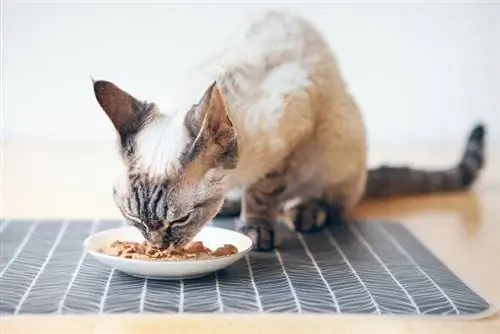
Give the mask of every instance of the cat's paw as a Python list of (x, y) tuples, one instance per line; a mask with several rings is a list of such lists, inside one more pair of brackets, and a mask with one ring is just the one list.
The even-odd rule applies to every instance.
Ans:
[(275, 224), (261, 219), (253, 219), (243, 222), (243, 224), (238, 230), (252, 239), (254, 246), (253, 250), (260, 251), (270, 251), (274, 250), (275, 246)]
[(332, 208), (326, 203), (320, 200), (311, 200), (300, 204), (290, 210), (290, 215), (293, 222), (294, 228), (297, 232), (302, 232), (304, 233), (317, 231), (321, 229), (327, 224), (340, 219), (339, 214), (334, 208)]

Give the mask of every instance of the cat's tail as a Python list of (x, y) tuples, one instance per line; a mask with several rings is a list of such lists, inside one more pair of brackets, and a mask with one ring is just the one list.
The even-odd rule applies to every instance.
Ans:
[(368, 171), (367, 181), (364, 198), (375, 198), (434, 193), (463, 190), (469, 188), (476, 180), (485, 163), (485, 135), (486, 131), (484, 125), (479, 124), (474, 127), (470, 134), (463, 154), (458, 164), (450, 168), (439, 170), (417, 169), (407, 166), (382, 166)]
[[(479, 124), (474, 127), (470, 134), (463, 154), (458, 164), (450, 168), (440, 170), (418, 169), (407, 166), (382, 166), (375, 169), (368, 170), (367, 184), (365, 189), (364, 198), (376, 198), (433, 193), (463, 190), (469, 188), (476, 180), (484, 166), (485, 160), (484, 154), (485, 148), (485, 138), (486, 130), (483, 124)], [(241, 194), (235, 193), (231, 197), (227, 197), (218, 216), (239, 216), (241, 208)]]

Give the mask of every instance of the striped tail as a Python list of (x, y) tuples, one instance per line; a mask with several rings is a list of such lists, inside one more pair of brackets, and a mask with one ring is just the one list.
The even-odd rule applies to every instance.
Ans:
[(366, 198), (375, 198), (386, 197), (432, 193), (454, 191), (468, 189), (476, 180), (485, 163), (484, 153), (485, 149), (485, 127), (480, 124), (475, 127), (470, 133), (464, 153), (459, 163), (455, 166), (449, 169), (432, 171), (432, 170), (415, 169), (407, 166), (396, 167), (384, 166), (368, 171), (367, 183), (364, 196)]
[[(463, 190), (469, 188), (476, 180), (485, 163), (484, 153), (485, 147), (485, 135), (486, 131), (484, 126), (479, 123), (471, 132), (468, 139), (465, 151), (459, 163), (455, 166), (449, 169), (432, 171), (415, 169), (407, 166), (396, 167), (384, 166), (374, 169), (368, 171), (368, 175), (364, 198), (375, 198), (434, 193), (442, 192)], [(230, 216), (239, 216), (241, 208), (241, 194), (235, 193), (224, 201), (222, 208), (218, 214), (219, 217)]]

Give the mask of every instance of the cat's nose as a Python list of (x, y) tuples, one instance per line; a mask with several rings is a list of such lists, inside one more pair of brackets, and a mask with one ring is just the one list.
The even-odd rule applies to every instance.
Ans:
[(161, 231), (156, 230), (158, 231), (151, 231), (147, 233), (147, 240), (150, 245), (154, 247), (161, 248), (166, 248), (168, 245), (165, 244), (164, 236), (164, 232), (160, 230)]

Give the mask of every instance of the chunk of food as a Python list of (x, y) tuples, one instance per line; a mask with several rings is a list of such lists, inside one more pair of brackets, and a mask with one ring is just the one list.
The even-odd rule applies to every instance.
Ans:
[(105, 247), (96, 250), (101, 253), (122, 258), (132, 259), (147, 260), (177, 261), (182, 260), (191, 260), (210, 259), (228, 256), (238, 253), (238, 249), (234, 245), (226, 244), (213, 251), (205, 246), (201, 241), (193, 242), (180, 249), (163, 249), (150, 246), (146, 241), (141, 243), (128, 241), (120, 241), (118, 240)]
[(211, 253), (215, 256), (228, 256), (234, 254), (236, 254), (238, 251), (236, 247), (230, 244), (226, 244), (223, 246), (218, 248), (213, 252)]

